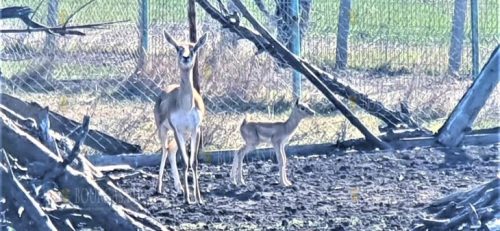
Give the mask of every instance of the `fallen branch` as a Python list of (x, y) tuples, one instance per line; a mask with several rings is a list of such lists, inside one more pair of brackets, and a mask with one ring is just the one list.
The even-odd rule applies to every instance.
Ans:
[[(90, 178), (68, 166), (54, 181), (59, 186), (64, 195), (73, 203), (79, 206), (85, 211), (106, 230), (131, 230), (144, 229), (148, 230), (156, 227), (151, 227), (141, 223), (125, 213), (123, 207), (117, 203)], [(20, 163), (26, 165), (34, 161), (40, 161), (52, 168), (62, 164), (63, 160), (55, 155), (43, 145), (31, 136), (17, 127), (2, 113), (0, 113), (0, 128), (3, 132), (2, 137), (2, 141), (5, 150), (18, 159)]]
[(46, 145), (52, 152), (61, 157), (62, 157), (60, 152), (55, 141), (49, 133), (50, 127), (49, 113), (49, 109), (48, 106), (47, 106), (40, 111), (37, 117), (38, 119), (38, 137), (42, 143)]
[[(370, 114), (380, 119), (387, 124), (388, 127), (394, 128), (401, 124), (405, 124), (409, 127), (416, 128), (420, 126), (408, 116), (403, 113), (392, 111), (384, 107), (382, 103), (372, 100), (365, 95), (360, 93), (349, 87), (337, 81), (335, 77), (291, 53), (271, 36), (266, 36), (262, 31), (262, 26), (256, 26), (255, 22), (252, 24), (258, 32), (241, 25), (238, 17), (235, 18), (235, 14), (231, 15), (224, 14), (216, 8), (207, 0), (195, 0), (209, 15), (220, 23), (223, 28), (227, 28), (241, 37), (251, 41), (257, 48), (257, 54), (266, 51), (281, 63), (285, 63), (297, 70), (307, 77), (313, 75), (321, 81), (329, 90), (350, 100), (365, 110)], [(235, 3), (243, 14), (250, 21), (252, 16), (247, 12), (241, 11), (242, 4)]]
[[(96, 181), (103, 190), (115, 201), (119, 201), (122, 206), (145, 214), (149, 214), (149, 211), (142, 206), (133, 198), (114, 184), (110, 178), (100, 172), (101, 171), (90, 163), (85, 156), (77, 155), (81, 146), (84, 141), (83, 137), (88, 133), (89, 119), (90, 118), (84, 117), (82, 128), (76, 129), (80, 131), (75, 133), (81, 135), (77, 142), (76, 142), (72, 152), (69, 154), (67, 159), (63, 161), (61, 166), (53, 168), (45, 163), (36, 161), (28, 164), (28, 171), (31, 175), (39, 177), (44, 177), (46, 183), (51, 181), (65, 169), (65, 167), (72, 163), (75, 158), (79, 160), (77, 167), (85, 176)], [(10, 113), (8, 118), (15, 121), (22, 121), (25, 119), (14, 113)], [(24, 129), (25, 132), (33, 136), (36, 136), (36, 129)], [(46, 190), (52, 189), (49, 187), (45, 187)], [(49, 135), (48, 139), (54, 139)], [(0, 104), (0, 109), (4, 107)], [(7, 108), (5, 111), (10, 112)], [(43, 192), (39, 194), (43, 196)], [(36, 127), (36, 123), (35, 125), (32, 127)]]
[(23, 33), (40, 32), (44, 32), (51, 31), (58, 34), (62, 35), (71, 34), (78, 35), (82, 36), (87, 34), (77, 31), (70, 29), (105, 29), (102, 26), (115, 24), (122, 23), (130, 21), (131, 20), (121, 20), (123, 21), (108, 22), (104, 23), (100, 23), (88, 24), (71, 26), (61, 27), (62, 26), (54, 27), (41, 28), (23, 29), (4, 29), (0, 30), (0, 33)]
[[(98, 151), (112, 155), (124, 153), (137, 152), (141, 152), (141, 146), (132, 144), (119, 140), (105, 133), (91, 129), (88, 134), (88, 138), (85, 140), (84, 144)], [(0, 104), (1, 104), (25, 118), (36, 118), (39, 112), (42, 108), (39, 104), (34, 102), (28, 103), (10, 95), (3, 93), (0, 96)], [(82, 125), (55, 112), (50, 111), (49, 116), (51, 127), (51, 129), (75, 141), (78, 139), (78, 135), (73, 132)]]
[(15, 201), (19, 204), (18, 205), (24, 208), (24, 210), (30, 218), (30, 220), (34, 222), (36, 227), (42, 230), (50, 230), (57, 231), (57, 228), (55, 227), (50, 219), (35, 200), (16, 178), (13, 172), (6, 153), (3, 149), (0, 151), (0, 155), (4, 156), (4, 159), (7, 164), (7, 168), (0, 164), (0, 175), (2, 180), (2, 184), (0, 184), (2, 188), (2, 195), (6, 196), (8, 201), (12, 202)]
[(18, 124), (20, 128), (24, 130), (25, 131), (36, 131), (37, 127), (37, 124), (35, 120), (31, 118), (25, 118), (1, 104), (0, 105), (0, 112), (1, 112), (14, 122)]
[[(51, 181), (61, 175), (64, 171), (67, 166), (73, 162), (80, 152), (81, 146), (85, 139), (88, 133), (89, 129), (90, 117), (88, 116), (84, 116), (81, 129), (78, 140), (76, 141), (74, 146), (71, 152), (68, 156), (62, 163), (58, 165), (50, 172), (44, 176), (43, 181), (48, 182), (46, 181)], [(54, 140), (51, 137), (50, 140)], [(48, 107), (47, 109), (46, 107), (47, 111), (48, 113)]]
[(500, 199), (498, 201), (500, 189), (500, 176), (497, 176), (496, 178), (489, 182), (467, 192), (460, 192), (449, 195), (432, 203), (426, 209), (429, 214), (426, 215), (418, 220), (413, 230), (455, 230), (464, 225), (468, 225), (470, 229), (478, 229), (491, 220), (495, 218), (493, 217), (500, 212)]
[[(332, 155), (342, 155), (346, 153), (341, 151), (337, 152), (336, 150), (346, 150), (351, 149), (367, 151), (373, 151), (376, 147), (370, 143), (363, 139), (357, 139), (353, 140), (349, 140), (336, 144), (330, 143), (286, 146), (286, 152), (288, 156), (305, 156), (323, 154)], [(161, 159), (161, 154), (153, 153), (127, 153), (129, 154), (111, 155), (92, 155), (87, 158), (96, 166), (102, 166), (127, 165), (133, 168), (148, 167), (158, 166)], [(435, 136), (415, 137), (407, 137), (399, 136), (397, 140), (392, 134), (379, 137), (379, 138), (388, 142), (395, 150), (402, 150), (417, 147), (443, 147), (437, 141)], [(234, 155), (237, 150), (219, 150), (221, 151), (203, 152), (199, 154), (199, 161), (203, 163), (218, 164), (231, 163)], [(484, 134), (474, 132), (465, 136), (463, 141), (463, 145), (488, 145), (500, 143), (500, 135), (488, 133)], [(246, 155), (245, 160), (248, 161), (267, 160), (275, 158), (274, 148), (262, 148), (257, 149)], [(417, 135), (421, 133), (410, 133), (410, 135)], [(182, 160), (178, 157), (178, 161)]]
[[(96, 166), (121, 165), (128, 165), (133, 168), (137, 168), (149, 166), (157, 166), (160, 164), (161, 154), (154, 153), (144, 154), (146, 153), (134, 154), (108, 155), (95, 155), (89, 156), (89, 160)], [(295, 156), (315, 154), (323, 154), (330, 153), (337, 147), (333, 144), (317, 144), (313, 145), (299, 145), (286, 147), (286, 154)], [(221, 150), (223, 151), (207, 152), (202, 152), (198, 157), (199, 162), (204, 163), (216, 164), (231, 163), (234, 153), (238, 150)], [(245, 159), (246, 161), (265, 160), (275, 158), (274, 149), (270, 148), (264, 148), (262, 149), (258, 149), (248, 154)]]
[(0, 33), (22, 33), (41, 32), (45, 32), (51, 34), (56, 33), (63, 36), (68, 35), (76, 35), (83, 36), (86, 34), (76, 29), (102, 29), (103, 26), (126, 22), (130, 20), (124, 20), (120, 21), (99, 23), (70, 26), (66, 26), (70, 20), (75, 14), (94, 1), (92, 0), (81, 7), (71, 14), (62, 26), (52, 27), (47, 26), (33, 21), (29, 16), (30, 14), (34, 14), (34, 12), (31, 8), (23, 6), (24, 7), (16, 6), (12, 7), (8, 7), (0, 9), (0, 19), (11, 19), (18, 18), (23, 22), (29, 27), (26, 29), (4, 29), (0, 30)]

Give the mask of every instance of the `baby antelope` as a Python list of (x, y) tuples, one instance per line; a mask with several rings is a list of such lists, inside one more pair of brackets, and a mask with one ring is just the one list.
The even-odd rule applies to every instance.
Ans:
[(261, 143), (269, 143), (273, 145), (277, 158), (279, 166), (279, 181), (282, 186), (290, 186), (293, 184), (288, 180), (286, 171), (287, 161), (285, 150), (285, 146), (289, 141), (302, 119), (309, 116), (313, 116), (315, 113), (310, 107), (303, 103), (300, 103), (298, 99), (295, 103), (290, 116), (285, 122), (271, 122), (267, 121), (263, 122), (248, 122), (245, 118), (240, 127), (240, 132), (245, 142), (245, 145), (239, 149), (233, 159), (232, 169), (230, 174), (231, 182), (237, 185), (241, 184), (244, 185), (242, 169), (243, 161), (246, 154), (256, 149), (257, 146)]

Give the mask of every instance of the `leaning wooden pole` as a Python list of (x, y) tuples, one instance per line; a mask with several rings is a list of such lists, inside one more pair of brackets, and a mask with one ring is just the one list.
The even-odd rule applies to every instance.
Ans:
[(243, 15), (261, 35), (269, 41), (279, 52), (279, 53), (284, 55), (285, 60), (299, 67), (299, 71), (304, 74), (307, 79), (327, 97), (329, 101), (333, 103), (343, 114), (349, 121), (352, 124), (364, 135), (366, 139), (381, 149), (391, 149), (391, 146), (380, 139), (369, 131), (361, 122), (349, 109), (346, 105), (339, 101), (327, 87), (312, 71), (295, 58), (295, 55), (291, 53), (288, 49), (278, 42), (272, 36), (250, 13), (240, 0), (233, 0), (234, 4), (238, 7)]
[(493, 52), (488, 61), (472, 84), (453, 111), (445, 123), (440, 129), (438, 133), (438, 141), (442, 144), (447, 146), (454, 147), (460, 144), (464, 136), (466, 131), (470, 129), (481, 108), (482, 108), (489, 97), (495, 88), (500, 78), (500, 45), (498, 45)]
[[(195, 4), (195, 0), (188, 0), (188, 12), (189, 32), (189, 36), (190, 42), (195, 43), (197, 40), (196, 16)], [(200, 93), (200, 83), (198, 65), (198, 58), (196, 58), (195, 61), (193, 69), (193, 84), (195, 89)]]
[[(364, 94), (338, 81), (335, 76), (326, 72), (302, 59), (292, 54), (287, 55), (274, 46), (275, 40), (273, 44), (266, 38), (254, 30), (240, 24), (240, 19), (238, 14), (229, 14), (224, 5), (219, 4), (220, 10), (211, 4), (209, 0), (196, 0), (197, 3), (214, 19), (221, 23), (222, 27), (228, 29), (232, 32), (238, 34), (241, 39), (246, 39), (254, 43), (257, 49), (256, 55), (265, 51), (270, 55), (281, 62), (287, 63), (295, 69), (300, 71), (304, 70), (304, 66), (316, 76), (331, 91), (353, 102), (368, 113), (382, 120), (390, 128), (396, 128), (398, 125), (405, 124), (412, 128), (416, 128), (420, 127), (415, 121), (406, 114), (390, 110), (384, 106), (381, 102), (376, 101), (369, 98)], [(290, 59), (296, 60), (293, 63)]]

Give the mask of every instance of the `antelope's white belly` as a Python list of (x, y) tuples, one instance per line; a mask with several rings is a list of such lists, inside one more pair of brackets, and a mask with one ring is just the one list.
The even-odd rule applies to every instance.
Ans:
[(201, 124), (202, 120), (200, 111), (196, 109), (194, 109), (187, 112), (183, 111), (180, 111), (172, 113), (170, 119), (173, 127), (177, 128), (180, 132), (192, 131), (197, 128)]

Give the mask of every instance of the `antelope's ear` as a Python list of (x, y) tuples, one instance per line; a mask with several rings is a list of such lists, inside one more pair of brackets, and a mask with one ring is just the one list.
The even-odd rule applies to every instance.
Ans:
[(174, 46), (176, 50), (179, 50), (179, 46), (176, 40), (171, 37), (165, 29), (164, 31), (164, 36), (167, 42)]
[(207, 33), (203, 34), (200, 38), (196, 43), (193, 48), (193, 51), (196, 52), (202, 47), (205, 45), (207, 38)]

